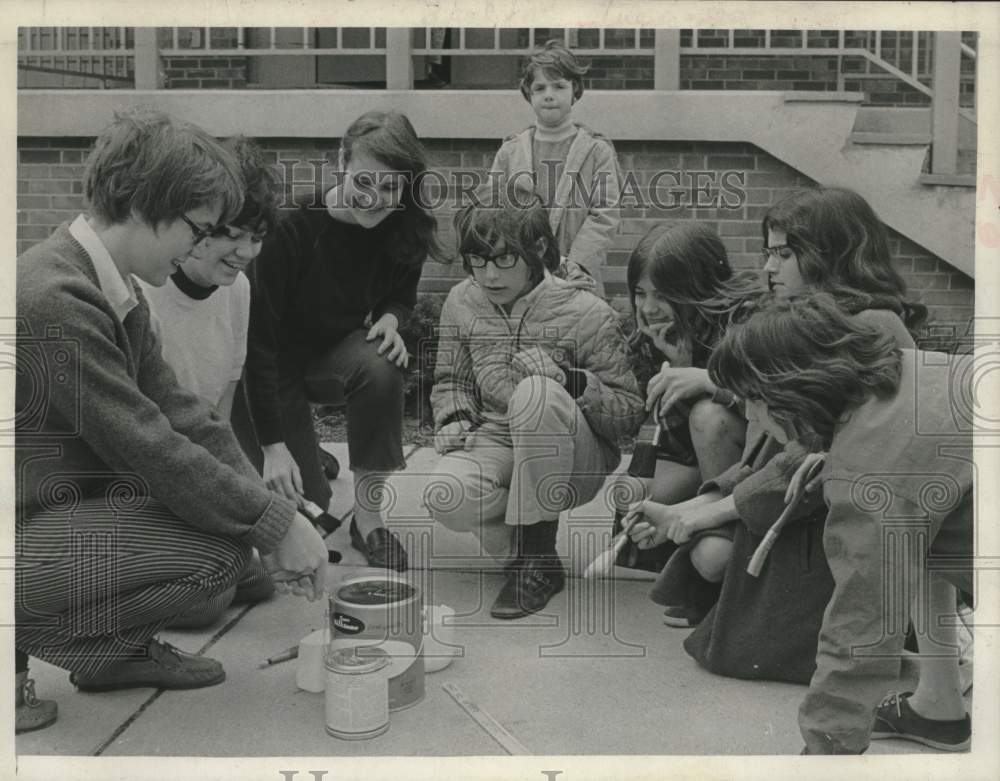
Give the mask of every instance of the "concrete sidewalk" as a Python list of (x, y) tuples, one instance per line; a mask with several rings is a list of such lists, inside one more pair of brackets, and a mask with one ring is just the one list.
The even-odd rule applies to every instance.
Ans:
[[(393, 477), (385, 503), (387, 522), (404, 540), (426, 602), (451, 605), (456, 611), (456, 639), (462, 651), (449, 667), (425, 677), (425, 700), (410, 709), (393, 713), (388, 733), (368, 741), (340, 741), (324, 732), (324, 695), (299, 691), (295, 684), (295, 661), (260, 670), (257, 662), (290, 646), (327, 621), (325, 600), (312, 604), (292, 596), (279, 596), (258, 606), (234, 608), (211, 630), (163, 632), (163, 638), (188, 651), (200, 651), (224, 663), (228, 679), (219, 686), (184, 692), (141, 690), (85, 695), (74, 690), (64, 671), (33, 659), (30, 665), (39, 696), (58, 700), (61, 716), (53, 727), (16, 737), (16, 752), (21, 755), (186, 756), (464, 756), (505, 754), (503, 747), (460, 708), (441, 686), (451, 682), (534, 754), (740, 755), (797, 754), (801, 746), (795, 715), (805, 688), (788, 684), (743, 681), (715, 676), (700, 668), (681, 648), (687, 631), (664, 627), (660, 609), (647, 598), (648, 583), (626, 577), (598, 582), (572, 578), (544, 613), (511, 623), (492, 620), (488, 609), (503, 580), (491, 558), (484, 559), (475, 539), (434, 526), (420, 503), (426, 475), (438, 458), (431, 449), (410, 449), (407, 469)], [(568, 514), (560, 526), (559, 548), (577, 575), (607, 543), (612, 516), (602, 492), (593, 502)], [(328, 584), (365, 571), (362, 555), (350, 547), (345, 523), (327, 542), (345, 555), (341, 565), (330, 567)], [(331, 511), (341, 518), (350, 511), (353, 495), (345, 445), (329, 444), (345, 468), (337, 482)], [(881, 741), (873, 744), (870, 754), (935, 752), (907, 742)]]

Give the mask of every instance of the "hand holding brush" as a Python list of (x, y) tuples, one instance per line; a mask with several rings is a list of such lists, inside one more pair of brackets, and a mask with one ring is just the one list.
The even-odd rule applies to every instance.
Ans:
[(605, 577), (613, 566), (616, 558), (629, 538), (629, 533), (635, 524), (642, 516), (641, 503), (628, 512), (622, 520), (622, 530), (612, 540), (608, 549), (594, 560), (587, 568), (584, 573), (584, 578), (596, 578)]
[(823, 457), (815, 457), (811, 454), (807, 461), (800, 467), (793, 479), (786, 494), (786, 506), (780, 516), (768, 530), (764, 537), (757, 547), (747, 567), (747, 572), (754, 577), (759, 577), (765, 560), (783, 528), (799, 505), (807, 487), (818, 473), (824, 462)]

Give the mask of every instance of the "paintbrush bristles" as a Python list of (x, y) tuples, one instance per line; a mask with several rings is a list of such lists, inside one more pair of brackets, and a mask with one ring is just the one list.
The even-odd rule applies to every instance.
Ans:
[(629, 533), (642, 514), (636, 509), (628, 512), (622, 519), (623, 528), (613, 539), (610, 548), (595, 559), (584, 572), (583, 578), (605, 577), (612, 568), (617, 557), (629, 538)]

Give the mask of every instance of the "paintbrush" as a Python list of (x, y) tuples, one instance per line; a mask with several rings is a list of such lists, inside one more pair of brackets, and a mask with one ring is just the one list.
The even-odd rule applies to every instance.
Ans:
[(658, 449), (662, 432), (662, 425), (655, 412), (640, 429), (627, 472), (631, 476), (638, 478), (651, 478), (655, 476)]
[(764, 562), (782, 530), (799, 504), (805, 492), (805, 488), (823, 465), (823, 461), (816, 461), (809, 468), (804, 479), (799, 483), (797, 490), (793, 493), (780, 516), (768, 530), (754, 552), (747, 567), (747, 572), (754, 577), (758, 577), (762, 569)]
[[(312, 522), (317, 531), (325, 537), (331, 534), (339, 528), (342, 522), (327, 512), (323, 511), (319, 506), (308, 500), (303, 499), (299, 512)], [(341, 552), (330, 549), (328, 553), (328, 563), (339, 563), (342, 558)]]
[(259, 663), (258, 668), (262, 669), (277, 664), (298, 658), (299, 652), (299, 647), (297, 645), (268, 658)]
[(622, 520), (623, 529), (612, 540), (608, 549), (594, 560), (587, 568), (584, 573), (584, 578), (592, 578), (605, 577), (613, 566), (617, 557), (629, 538), (628, 535), (632, 528), (642, 515), (640, 509), (633, 509)]

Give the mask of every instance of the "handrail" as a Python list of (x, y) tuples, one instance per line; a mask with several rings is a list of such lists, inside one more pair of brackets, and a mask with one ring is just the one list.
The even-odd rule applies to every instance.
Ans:
[[(933, 98), (934, 90), (927, 82), (930, 78), (931, 47), (925, 31), (872, 31), (864, 33), (864, 46), (846, 45), (847, 30), (836, 30), (836, 46), (810, 46), (810, 32), (821, 32), (829, 36), (833, 31), (797, 31), (793, 39), (797, 45), (775, 46), (774, 30), (764, 29), (763, 46), (736, 46), (736, 29), (712, 30), (711, 41), (721, 45), (706, 45), (705, 31), (692, 29), (690, 45), (674, 48), (671, 56), (716, 54), (722, 56), (825, 56), (838, 58), (838, 86), (851, 74), (840, 71), (839, 60), (846, 57), (860, 58), (924, 95)], [(375, 46), (379, 31), (387, 28), (367, 27), (369, 46), (343, 47), (344, 28), (335, 27), (335, 46), (311, 47), (311, 32), (319, 28), (302, 28), (301, 42), (278, 44), (278, 28), (271, 27), (260, 47), (248, 45), (246, 28), (236, 28), (235, 46), (212, 48), (212, 29), (232, 29), (207, 27), (191, 28), (173, 27), (170, 32), (170, 46), (157, 50), (160, 57), (356, 56), (361, 55), (389, 57), (392, 53), (386, 45)], [(57, 60), (80, 56), (135, 57), (134, 48), (127, 47), (129, 28), (25, 28), (19, 39), (18, 61), (30, 71), (52, 66), (59, 73)], [(466, 28), (460, 28), (455, 48), (446, 48), (431, 35), (434, 28), (412, 28), (423, 33), (422, 46), (410, 46), (411, 55), (443, 57), (526, 56), (537, 47), (536, 28), (492, 28), (488, 47), (470, 47)], [(582, 31), (570, 27), (557, 31), (582, 56), (659, 56), (654, 43), (641, 28), (628, 28), (631, 39), (625, 38), (623, 46), (610, 46), (606, 28), (596, 29), (597, 46), (578, 46)], [(502, 46), (504, 29), (527, 31), (523, 46)], [(198, 46), (194, 48), (181, 48), (180, 33), (181, 29), (191, 29)], [(961, 56), (975, 61), (978, 53), (964, 40), (961, 44)], [(44, 30), (55, 47), (42, 49), (33, 46), (33, 37), (42, 42)], [(96, 39), (108, 41), (109, 31), (118, 48), (93, 48)], [(959, 107), (958, 112), (969, 121), (976, 122), (974, 110)], [(72, 38), (79, 42), (86, 38), (89, 48), (66, 48)], [(99, 78), (99, 74), (80, 71), (79, 76)], [(902, 63), (903, 53), (908, 47), (910, 55), (908, 63)], [(78, 75), (67, 67), (64, 75)], [(889, 50), (894, 52), (893, 61), (887, 58)], [(40, 58), (52, 61), (41, 64)]]

